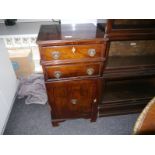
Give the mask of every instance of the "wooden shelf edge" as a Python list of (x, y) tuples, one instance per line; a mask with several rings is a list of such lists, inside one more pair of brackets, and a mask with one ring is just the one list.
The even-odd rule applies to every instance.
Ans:
[(102, 101), (102, 105), (101, 103), (98, 107), (99, 114), (99, 117), (115, 115), (119, 115), (135, 113), (141, 112), (143, 109), (151, 99), (153, 97), (148, 97), (144, 98), (131, 99), (125, 100), (120, 100), (105, 102)]
[(125, 78), (130, 77), (128, 78), (135, 77), (146, 77), (155, 76), (155, 65), (144, 65), (142, 66), (136, 66), (126, 67), (110, 68), (105, 68), (105, 70), (103, 74), (103, 78), (106, 79), (110, 79)]
[(100, 111), (98, 117), (113, 116), (120, 115), (125, 115), (130, 114), (139, 113), (143, 110), (141, 109), (137, 109), (135, 110), (131, 110), (117, 111), (113, 112), (101, 113)]
[(115, 107), (118, 106), (116, 107), (121, 106), (126, 106), (131, 105), (132, 102), (132, 105), (138, 105), (143, 103), (146, 102), (146, 105), (148, 101), (151, 100), (152, 97), (149, 97), (145, 98), (134, 99), (122, 100), (110, 101), (106, 101), (104, 102), (103, 100), (101, 105), (100, 103), (98, 107), (100, 108), (98, 109), (105, 107)]

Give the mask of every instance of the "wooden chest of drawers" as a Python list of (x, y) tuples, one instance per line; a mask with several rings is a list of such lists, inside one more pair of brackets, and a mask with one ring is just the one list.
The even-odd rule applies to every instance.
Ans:
[(58, 126), (60, 121), (61, 122), (67, 119), (80, 118), (90, 118), (92, 122), (96, 120), (98, 112), (98, 105), (101, 99), (102, 79), (101, 79), (103, 72), (104, 64), (106, 53), (106, 43), (104, 40), (104, 30), (92, 24), (82, 24), (80, 25), (76, 25), (74, 28), (70, 25), (45, 25), (41, 26), (37, 41), (40, 50), (41, 62), (43, 69), (48, 97), (49, 104), (51, 109), (52, 122), (53, 126)]

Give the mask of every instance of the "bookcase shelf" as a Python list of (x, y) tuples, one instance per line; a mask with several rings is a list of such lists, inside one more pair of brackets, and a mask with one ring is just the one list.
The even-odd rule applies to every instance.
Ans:
[(117, 56), (112, 56), (108, 58), (108, 60), (107, 65), (103, 74), (103, 78), (106, 79), (110, 79), (131, 78), (146, 77), (150, 77), (154, 76), (155, 78), (155, 57), (154, 55), (152, 56)]
[(138, 112), (140, 112), (145, 106), (150, 99), (153, 98), (155, 90), (155, 78), (148, 78), (146, 79), (127, 80), (113, 81), (106, 81), (104, 86), (103, 95), (102, 101), (99, 107), (99, 115), (101, 116), (105, 115), (129, 113)]

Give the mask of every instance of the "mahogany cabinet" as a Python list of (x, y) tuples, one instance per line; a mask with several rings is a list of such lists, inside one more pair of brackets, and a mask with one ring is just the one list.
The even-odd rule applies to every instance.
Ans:
[(106, 43), (104, 37), (104, 30), (93, 24), (80, 24), (73, 27), (70, 25), (43, 25), (40, 30), (37, 41), (40, 50), (41, 62), (43, 69), (44, 75), (48, 98), (49, 103), (51, 110), (52, 122), (53, 126), (58, 126), (60, 121), (61, 122), (68, 119), (82, 118), (86, 118), (91, 120), (91, 122), (96, 121), (98, 114), (98, 106), (101, 101), (102, 80), (105, 58)]

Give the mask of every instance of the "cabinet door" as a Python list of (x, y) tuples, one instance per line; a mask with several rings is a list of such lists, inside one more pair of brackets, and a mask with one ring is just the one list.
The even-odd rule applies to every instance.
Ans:
[(59, 119), (72, 118), (87, 117), (91, 117), (94, 110), (93, 108), (95, 108), (94, 106), (95, 104), (97, 109), (97, 104), (98, 99), (97, 95), (98, 95), (97, 91), (98, 87), (98, 80), (96, 79), (94, 80), (90, 79), (88, 80), (83, 80), (65, 81), (49, 83), (46, 83), (47, 91), (49, 99), (49, 103), (51, 107), (52, 111), (52, 115), (53, 119)]

